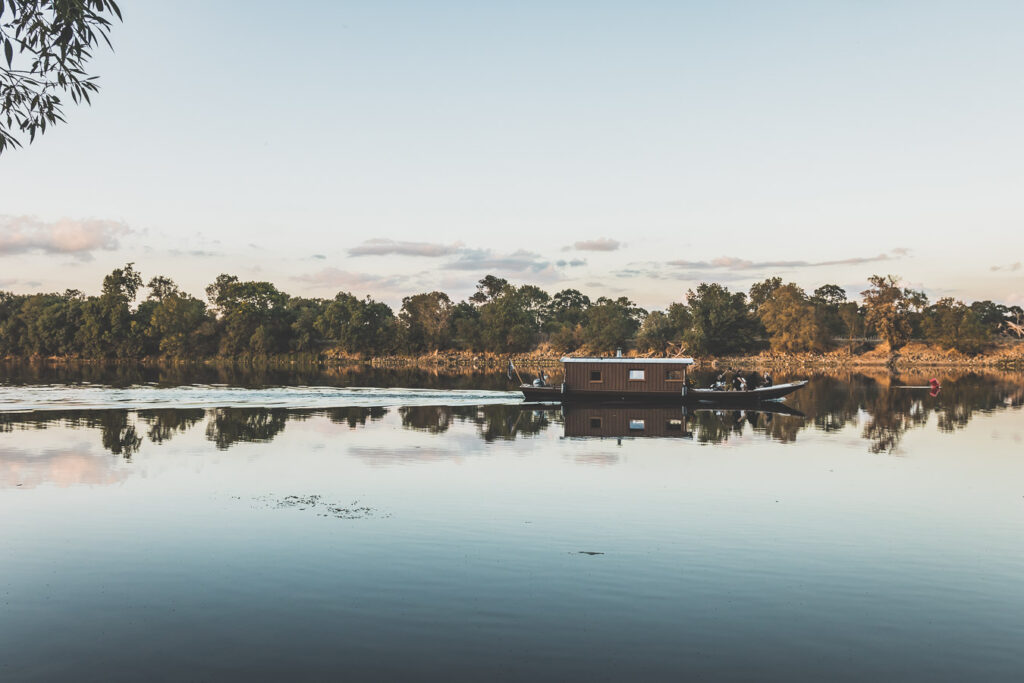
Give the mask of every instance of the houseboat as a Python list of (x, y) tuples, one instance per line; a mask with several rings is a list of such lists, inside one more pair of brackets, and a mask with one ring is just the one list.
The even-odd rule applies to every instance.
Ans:
[(601, 401), (666, 401), (677, 402), (752, 403), (778, 399), (804, 386), (808, 382), (802, 381), (756, 388), (747, 390), (702, 389), (691, 387), (686, 371), (694, 362), (692, 358), (628, 358), (618, 355), (614, 357), (564, 357), (560, 359), (564, 368), (564, 381), (558, 385), (550, 385), (541, 378), (531, 384), (523, 383), (519, 387), (528, 402)]

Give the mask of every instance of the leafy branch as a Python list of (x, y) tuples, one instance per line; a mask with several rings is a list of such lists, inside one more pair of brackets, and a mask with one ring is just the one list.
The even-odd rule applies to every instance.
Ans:
[(112, 48), (109, 36), (113, 18), (122, 19), (120, 8), (113, 0), (0, 0), (0, 43), (3, 53), (0, 63), (0, 155), (7, 149), (23, 146), (18, 136), (27, 136), (30, 143), (49, 126), (64, 121), (62, 96), (69, 95), (74, 103), (91, 103), (90, 95), (98, 91), (97, 77), (88, 75), (86, 65), (101, 42)]

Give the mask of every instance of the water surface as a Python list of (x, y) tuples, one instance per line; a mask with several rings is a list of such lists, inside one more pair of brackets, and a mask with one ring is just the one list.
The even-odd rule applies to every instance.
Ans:
[(259, 378), (110, 376), (57, 376), (8, 371), (0, 394), (0, 680), (44, 680), (417, 678), (442, 680), (611, 679), (806, 680), (1019, 680), (1024, 671), (1024, 463), (1021, 378), (1013, 375), (948, 375), (939, 394), (893, 388), (922, 378), (858, 375), (820, 376), (788, 402), (792, 413), (655, 407), (526, 407), (504, 393), (505, 379), (411, 376), (302, 377), (301, 387)]

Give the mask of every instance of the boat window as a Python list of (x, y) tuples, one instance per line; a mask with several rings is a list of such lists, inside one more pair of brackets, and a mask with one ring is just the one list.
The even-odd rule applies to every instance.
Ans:
[(642, 419), (631, 419), (629, 422), (629, 429), (632, 431), (641, 431), (645, 429), (645, 421)]
[(602, 382), (602, 371), (590, 371), (590, 382)]
[(598, 429), (602, 427), (602, 418), (598, 417), (591, 417), (589, 421), (590, 427), (594, 429)]
[(666, 431), (682, 431), (682, 419), (668, 419), (666, 423)]
[(629, 370), (629, 380), (637, 380), (641, 381), (645, 379), (645, 371), (638, 369)]
[(683, 381), (683, 371), (679, 369), (667, 369), (666, 379), (669, 381)]

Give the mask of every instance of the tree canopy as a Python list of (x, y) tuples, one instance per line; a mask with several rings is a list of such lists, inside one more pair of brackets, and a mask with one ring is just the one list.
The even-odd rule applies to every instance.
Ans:
[(704, 283), (664, 309), (648, 312), (626, 297), (592, 299), (576, 289), (564, 289), (552, 295), (534, 284), (515, 284), (491, 275), (480, 280), (475, 293), (459, 303), (440, 290), (406, 296), (397, 314), (385, 303), (343, 291), (328, 299), (292, 296), (266, 281), (244, 281), (232, 274), (219, 274), (206, 289), (206, 301), (183, 291), (171, 278), (157, 274), (146, 283), (131, 262), (104, 277), (97, 296), (70, 289), (62, 293), (20, 294), (0, 291), (0, 357), (60, 356), (86, 358), (251, 358), (301, 354), (315, 356), (333, 349), (352, 356), (430, 353), (453, 350), (518, 354), (540, 348), (556, 352), (610, 353), (618, 347), (652, 353), (729, 354), (756, 352), (768, 346), (782, 352), (824, 351), (834, 339), (861, 344), (867, 335), (878, 334), (897, 348), (913, 335), (943, 347), (968, 352), (980, 351), (995, 335), (1008, 335), (1024, 316), (1019, 307), (1007, 307), (987, 300), (970, 304), (945, 298), (928, 307), (923, 293), (902, 287), (894, 276), (874, 276), (861, 304), (846, 300), (845, 291), (834, 285), (822, 285), (810, 297), (798, 286), (773, 277), (752, 287), (756, 309), (746, 295), (716, 283)]
[(121, 20), (121, 10), (113, 0), (0, 0), (0, 45), (3, 49), (0, 69), (0, 155), (9, 148), (21, 146), (25, 135), (30, 142), (49, 127), (64, 121), (62, 96), (69, 96), (74, 103), (89, 103), (91, 95), (98, 91), (97, 77), (88, 75), (86, 69), (96, 47), (103, 43), (110, 47), (109, 33), (114, 19)]

